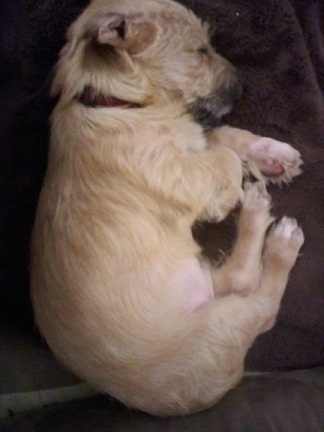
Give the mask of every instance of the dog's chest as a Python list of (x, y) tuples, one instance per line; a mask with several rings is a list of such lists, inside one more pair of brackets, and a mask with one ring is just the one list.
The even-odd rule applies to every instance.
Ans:
[(173, 127), (172, 133), (174, 140), (174, 144), (177, 149), (182, 152), (184, 151), (195, 152), (201, 152), (205, 150), (207, 146), (207, 143), (201, 126), (193, 122), (182, 122)]

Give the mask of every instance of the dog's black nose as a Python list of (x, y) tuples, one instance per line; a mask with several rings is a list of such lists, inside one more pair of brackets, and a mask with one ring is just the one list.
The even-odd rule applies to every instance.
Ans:
[(241, 96), (243, 92), (244, 86), (244, 76), (242, 72), (238, 71), (236, 71), (235, 76), (236, 74), (236, 78), (234, 86), (234, 91), (236, 94), (235, 101), (239, 99)]
[(227, 97), (225, 98), (227, 103), (232, 107), (240, 98), (243, 92), (243, 75), (239, 73), (235, 75), (235, 77), (230, 86), (227, 90)]
[(243, 73), (239, 71), (239, 72), (236, 73), (237, 77), (237, 82), (238, 80), (239, 85), (241, 85), (243, 91), (244, 85), (244, 83), (245, 81)]

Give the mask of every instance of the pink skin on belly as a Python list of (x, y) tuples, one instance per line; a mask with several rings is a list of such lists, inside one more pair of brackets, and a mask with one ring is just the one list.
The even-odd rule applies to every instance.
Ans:
[(176, 275), (172, 279), (172, 284), (176, 290), (180, 290), (184, 296), (185, 302), (185, 310), (190, 311), (197, 309), (214, 298), (213, 287), (209, 266), (207, 263), (201, 262), (195, 257), (187, 259), (178, 270)]

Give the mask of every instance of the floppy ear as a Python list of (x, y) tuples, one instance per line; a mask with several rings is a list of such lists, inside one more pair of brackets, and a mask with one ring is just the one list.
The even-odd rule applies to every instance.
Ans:
[(97, 37), (97, 41), (101, 44), (105, 44), (130, 51), (132, 53), (138, 53), (143, 51), (154, 42), (156, 34), (156, 28), (154, 24), (148, 21), (143, 20), (141, 16), (126, 16), (119, 14), (108, 14), (100, 19), (100, 22)]

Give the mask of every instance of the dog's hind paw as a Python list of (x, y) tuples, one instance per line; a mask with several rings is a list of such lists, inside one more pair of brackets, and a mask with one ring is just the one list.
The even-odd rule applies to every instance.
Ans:
[(290, 145), (270, 138), (261, 138), (251, 144), (247, 154), (248, 160), (251, 160), (252, 164), (256, 165), (262, 175), (266, 177), (266, 179), (274, 183), (288, 183), (296, 176), (302, 172), (301, 167), (302, 163), (301, 154)]
[(244, 186), (244, 193), (243, 206), (244, 210), (251, 211), (255, 213), (261, 212), (268, 211), (270, 207), (270, 200), (271, 202), (270, 196), (267, 191), (265, 183), (261, 181), (259, 182), (251, 183), (247, 182)]
[(292, 218), (283, 217), (277, 224), (273, 226), (265, 242), (265, 254), (272, 256), (277, 256), (283, 263), (288, 262), (291, 267), (296, 260), (300, 249), (304, 242), (304, 235), (302, 229), (298, 225), (296, 220)]

